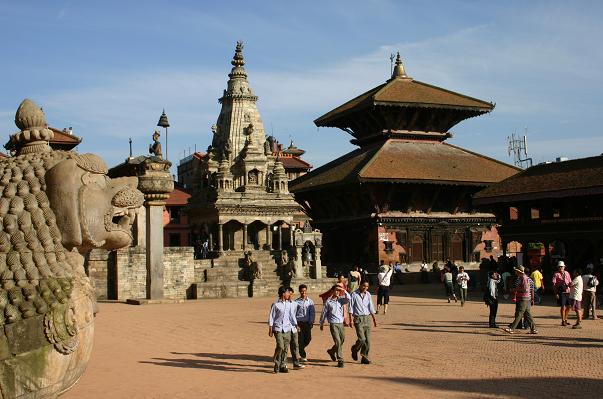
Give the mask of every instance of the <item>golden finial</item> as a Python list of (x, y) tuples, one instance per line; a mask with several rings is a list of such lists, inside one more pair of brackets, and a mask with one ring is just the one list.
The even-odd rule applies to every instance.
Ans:
[(392, 78), (403, 77), (407, 77), (399, 52), (397, 52), (397, 54), (395, 62), (395, 66), (393, 70), (392, 77)]

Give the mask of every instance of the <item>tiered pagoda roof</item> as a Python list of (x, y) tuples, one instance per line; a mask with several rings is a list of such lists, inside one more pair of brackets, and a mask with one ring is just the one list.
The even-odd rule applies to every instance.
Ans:
[(516, 174), (519, 169), (513, 166), (444, 142), (451, 134), (447, 131), (462, 120), (492, 111), (494, 104), (414, 80), (407, 76), (398, 53), (392, 79), (347, 102), (315, 120), (315, 124), (320, 127), (337, 127), (352, 135), (359, 148), (295, 180), (290, 187), (295, 193), (323, 186), (382, 181), (408, 183), (447, 184), (481, 186), (487, 186)]
[(398, 53), (394, 71), (391, 78), (387, 82), (376, 87), (343, 104), (315, 120), (315, 124), (320, 127), (337, 127), (349, 133), (358, 140), (353, 143), (360, 144), (373, 136), (386, 134), (390, 135), (398, 131), (440, 132), (445, 133), (455, 125), (465, 119), (483, 114), (492, 111), (495, 105), (491, 103), (415, 80), (407, 76)]

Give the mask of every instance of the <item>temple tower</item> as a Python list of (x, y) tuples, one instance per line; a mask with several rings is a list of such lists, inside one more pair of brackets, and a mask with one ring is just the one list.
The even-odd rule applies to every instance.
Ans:
[[(323, 272), (320, 260), (321, 234), (318, 230), (303, 233), (301, 228), (309, 219), (288, 189), (288, 178), (283, 164), (274, 152), (275, 144), (273, 137), (266, 137), (262, 120), (256, 105), (258, 98), (253, 92), (248, 82), (242, 43), (238, 42), (231, 62), (232, 66), (226, 89), (219, 100), (221, 107), (217, 122), (212, 126), (213, 138), (206, 154), (203, 158), (194, 191), (189, 203), (188, 212), (193, 234), (208, 242), (212, 259), (204, 275), (204, 281), (196, 284), (197, 297), (219, 296), (262, 295), (273, 292), (282, 282), (290, 283), (291, 277), (306, 278), (313, 276), (322, 280)], [(295, 257), (302, 247), (311, 255), (308, 262), (303, 263)], [(325, 279), (325, 285), (331, 284)]]

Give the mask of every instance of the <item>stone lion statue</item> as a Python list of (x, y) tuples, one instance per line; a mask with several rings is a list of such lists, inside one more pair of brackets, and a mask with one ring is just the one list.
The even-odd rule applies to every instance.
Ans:
[(244, 261), (250, 280), (258, 279), (262, 279), (262, 267), (261, 263), (254, 260), (252, 252), (250, 251), (245, 253), (245, 257)]
[(26, 98), (17, 109), (15, 124), (22, 130), (10, 137), (15, 156), (0, 160), (0, 324), (4, 325), (0, 332), (0, 398), (54, 398), (77, 382), (86, 368), (92, 349), (96, 301), (93, 288), (83, 268), (84, 259), (82, 255), (93, 248), (117, 249), (129, 245), (132, 239), (131, 228), (136, 209), (143, 204), (143, 194), (137, 191), (137, 178), (110, 179), (106, 176), (107, 168), (102, 159), (94, 155), (52, 150), (48, 143), (54, 136), (47, 126), (44, 114), (36, 104)]

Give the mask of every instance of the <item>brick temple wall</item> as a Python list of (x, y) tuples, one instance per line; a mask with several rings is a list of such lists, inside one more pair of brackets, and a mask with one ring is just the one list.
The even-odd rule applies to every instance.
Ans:
[[(100, 250), (94, 250), (87, 259), (86, 268), (95, 286), (97, 299), (114, 299), (124, 301), (128, 299), (146, 298), (146, 259), (145, 248), (137, 246), (111, 252)], [(164, 252), (164, 297), (172, 299), (184, 299), (192, 297), (191, 287), (195, 279), (195, 270), (194, 251), (192, 247), (165, 247)]]

